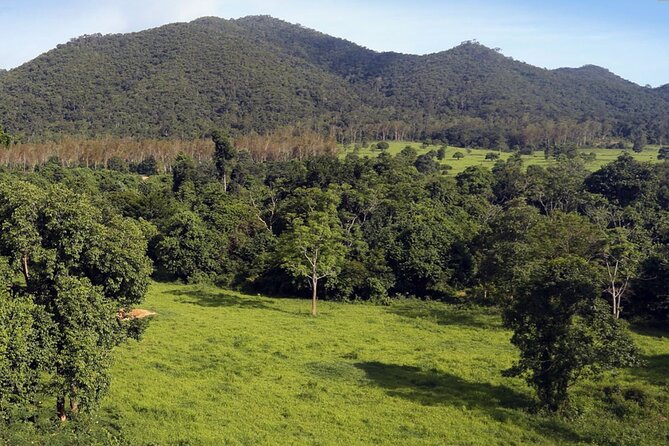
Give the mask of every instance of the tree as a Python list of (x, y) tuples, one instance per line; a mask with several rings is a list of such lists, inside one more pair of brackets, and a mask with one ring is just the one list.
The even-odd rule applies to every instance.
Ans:
[(440, 160), (440, 161), (445, 159), (446, 153), (446, 147), (445, 145), (441, 145), (437, 151), (437, 159)]
[(459, 160), (465, 157), (465, 156), (462, 152), (458, 151), (451, 156), (455, 159), (458, 160)]
[(212, 131), (212, 139), (215, 145), (215, 149), (213, 157), (216, 169), (217, 169), (219, 176), (223, 183), (224, 191), (227, 191), (228, 176), (231, 169), (232, 160), (236, 157), (237, 152), (228, 135), (219, 130)]
[[(41, 356), (51, 358), (46, 366), (34, 365), (35, 370), (49, 377), (48, 386), (56, 398), (58, 415), (62, 421), (66, 419), (65, 398), (69, 395), (71, 412), (93, 407), (107, 388), (106, 376), (111, 349), (130, 334), (130, 324), (120, 324), (116, 314), (122, 307), (138, 303), (146, 291), (151, 267), (146, 255), (147, 242), (138, 224), (114, 215), (105, 215), (88, 199), (59, 185), (38, 189), (22, 181), (10, 180), (0, 187), (0, 226), (4, 229), (0, 241), (0, 251), (12, 257), (13, 273), (23, 273), (25, 283), (11, 287), (17, 304), (22, 301), (24, 310), (31, 308), (36, 327), (49, 327), (48, 336), (41, 336)], [(35, 196), (12, 195), (23, 188)], [(20, 202), (23, 197), (27, 200), (27, 207)]]
[(607, 246), (605, 250), (603, 261), (606, 268), (607, 276), (607, 284), (605, 288), (606, 293), (611, 296), (612, 308), (612, 313), (617, 320), (622, 310), (622, 299), (628, 294), (630, 282), (636, 277), (641, 257), (638, 246), (633, 243), (629, 240), (629, 230), (622, 228), (609, 229), (609, 238)]
[(514, 331), (511, 341), (520, 351), (520, 360), (510, 369), (504, 373), (508, 376), (525, 376), (528, 384), (535, 389), (540, 403), (545, 408), (553, 412), (566, 410), (569, 401), (568, 388), (584, 375), (618, 367), (635, 365), (639, 363), (637, 350), (629, 336), (599, 297), (601, 290), (597, 282), (598, 272), (581, 258), (571, 256), (538, 263), (532, 266), (517, 295), (504, 311), (504, 324)]
[(306, 204), (307, 209), (299, 215), (292, 216), (288, 229), (282, 235), (279, 241), (282, 250), (280, 254), (283, 267), (296, 277), (306, 277), (311, 287), (312, 293), (312, 302), (311, 313), (313, 317), (317, 316), (318, 283), (320, 279), (335, 276), (340, 272), (345, 256), (346, 248), (343, 242), (343, 233), (340, 221), (337, 214), (337, 205), (340, 198), (332, 191), (323, 192), (319, 188), (301, 190), (301, 197)]
[(500, 155), (498, 153), (492, 152), (490, 152), (486, 154), (485, 157), (486, 160), (495, 161), (499, 159), (500, 159)]
[(10, 287), (14, 278), (8, 260), (0, 257), (0, 353), (0, 418), (11, 419), (12, 410), (18, 411), (32, 404), (37, 397), (40, 376), (47, 371), (49, 365), (52, 361), (52, 345), (47, 334), (52, 328), (47, 315), (28, 297), (11, 294)]
[(3, 131), (2, 127), (0, 127), (0, 146), (9, 147), (13, 142), (13, 138), (9, 135)]
[(198, 214), (188, 211), (184, 211), (176, 214), (168, 220), (156, 244), (155, 253), (158, 262), (170, 273), (182, 280), (189, 282), (221, 272), (217, 254), (222, 244), (217, 234), (208, 229)]
[(173, 179), (172, 190), (174, 192), (179, 192), (184, 183), (193, 181), (195, 173), (195, 164), (192, 158), (184, 153), (180, 153), (175, 160), (172, 166), (172, 175)]
[(663, 147), (659, 149), (659, 151), (657, 157), (658, 160), (665, 160), (669, 159), (669, 147)]
[(627, 206), (643, 196), (653, 184), (653, 171), (648, 165), (638, 162), (630, 154), (623, 154), (617, 158), (617, 160), (603, 167), (599, 170), (593, 173), (586, 179), (585, 184), (587, 188), (590, 192), (601, 194), (610, 201), (621, 206)]
[(55, 283), (55, 293), (50, 299), (48, 307), (57, 316), (59, 329), (56, 338), (57, 347), (54, 362), (56, 373), (55, 383), (57, 400), (57, 412), (61, 421), (66, 421), (65, 397), (69, 395), (71, 412), (76, 413), (81, 409), (89, 409), (95, 406), (108, 387), (109, 383), (108, 370), (111, 364), (111, 353), (118, 340), (118, 323), (116, 315), (118, 308), (110, 301), (106, 299), (99, 288), (93, 286), (88, 279), (65, 276), (59, 276)]
[(385, 151), (389, 149), (389, 145), (386, 141), (382, 141), (378, 143), (377, 142), (376, 147), (377, 149), (383, 151)]
[(639, 132), (635, 138), (633, 144), (633, 148), (632, 148), (634, 152), (639, 153), (643, 152), (644, 148), (647, 146), (648, 142), (646, 135), (644, 132)]

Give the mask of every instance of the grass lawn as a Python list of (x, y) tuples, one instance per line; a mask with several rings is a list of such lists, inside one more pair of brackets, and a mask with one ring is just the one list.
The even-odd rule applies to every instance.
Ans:
[[(123, 434), (132, 445), (472, 445), (584, 444), (639, 445), (665, 444), (669, 436), (667, 401), (668, 395), (669, 337), (661, 332), (634, 335), (647, 358), (648, 366), (597, 382), (587, 382), (574, 389), (575, 406), (580, 414), (570, 421), (530, 414), (531, 394), (521, 379), (502, 378), (500, 372), (512, 364), (516, 353), (494, 310), (401, 300), (389, 307), (321, 302), (319, 319), (309, 318), (309, 301), (248, 296), (209, 287), (168, 284), (153, 284), (144, 306), (157, 312), (142, 340), (116, 352), (111, 391), (102, 404), (100, 422)], [(603, 386), (617, 381), (624, 390), (632, 385), (651, 397), (648, 403), (623, 401), (612, 409), (604, 401)]]
[[(512, 154), (508, 152), (499, 152), (487, 149), (467, 149), (448, 146), (446, 153), (446, 157), (441, 163), (450, 165), (453, 169), (448, 172), (454, 175), (473, 165), (494, 166), (495, 161), (485, 160), (485, 155), (491, 152), (499, 153), (501, 159), (505, 160)], [(615, 160), (624, 151), (609, 149), (585, 148), (578, 151), (587, 154), (594, 152), (596, 156), (596, 160), (586, 165), (590, 170), (594, 171)], [(389, 141), (389, 153), (395, 155), (409, 144), (417, 150), (419, 155), (426, 153), (431, 150), (437, 150), (438, 146), (433, 146), (423, 149), (420, 142), (394, 141)], [(627, 152), (639, 161), (658, 162), (657, 157), (659, 150), (659, 146), (647, 146), (642, 153), (636, 153), (630, 150)], [(532, 155), (522, 155), (525, 165), (536, 165), (547, 166), (555, 161), (545, 159), (543, 152), (536, 152)], [(377, 157), (380, 151), (368, 148), (359, 150), (359, 156)], [(459, 160), (453, 158), (453, 153), (462, 152), (466, 156)], [(353, 152), (353, 147), (343, 150), (344, 154)]]

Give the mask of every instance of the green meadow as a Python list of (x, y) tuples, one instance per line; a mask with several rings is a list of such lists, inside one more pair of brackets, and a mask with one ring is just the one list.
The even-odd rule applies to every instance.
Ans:
[[(485, 159), (486, 154), (493, 152), (499, 154), (501, 160), (507, 160), (512, 154), (508, 152), (499, 152), (488, 149), (470, 149), (448, 146), (445, 158), (439, 162), (452, 166), (451, 174), (456, 174), (462, 172), (468, 167), (477, 165), (490, 167), (494, 166), (495, 161)], [(578, 151), (584, 154), (596, 153), (596, 159), (586, 164), (587, 168), (594, 171), (611, 162), (624, 153), (628, 153), (638, 160), (645, 162), (658, 162), (657, 157), (660, 146), (647, 146), (642, 153), (636, 153), (630, 150), (626, 152), (621, 150), (594, 148), (583, 148)], [(395, 155), (408, 145), (416, 149), (419, 155), (438, 149), (438, 146), (430, 146), (424, 149), (420, 142), (398, 141), (388, 141), (389, 146), (388, 153)], [(530, 155), (523, 155), (522, 158), (526, 166), (533, 165), (547, 166), (556, 161), (552, 159), (546, 159), (543, 152), (538, 151)], [(376, 143), (370, 143), (370, 147), (358, 149), (359, 156), (376, 157), (381, 151), (370, 148)], [(455, 152), (461, 152), (465, 157), (459, 160), (452, 157)], [(343, 150), (343, 154), (354, 153), (354, 148), (349, 147)]]
[(532, 413), (532, 395), (522, 379), (503, 378), (501, 372), (516, 359), (516, 350), (509, 344), (510, 333), (503, 329), (495, 309), (407, 300), (384, 306), (320, 302), (320, 317), (311, 319), (307, 299), (275, 299), (244, 295), (212, 287), (154, 283), (143, 307), (157, 312), (143, 337), (116, 351), (110, 394), (104, 399), (99, 422), (132, 445), (541, 445), (564, 444), (597, 445), (664, 445), (669, 437), (668, 405), (669, 333), (635, 333), (634, 338), (642, 349), (647, 365), (594, 381), (585, 381), (573, 389), (573, 417), (568, 419)]

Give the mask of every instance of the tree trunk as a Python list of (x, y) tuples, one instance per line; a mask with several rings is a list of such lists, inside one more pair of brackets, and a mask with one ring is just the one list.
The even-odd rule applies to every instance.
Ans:
[(311, 280), (312, 284), (312, 302), (311, 311), (312, 317), (316, 317), (317, 315), (317, 290), (318, 278), (314, 275)]
[(28, 259), (28, 254), (26, 253), (24, 253), (23, 258), (23, 273), (26, 283), (27, 286), (29, 278)]
[(56, 408), (58, 417), (60, 421), (61, 422), (65, 422), (67, 419), (67, 415), (65, 409), (65, 397), (61, 395), (57, 397)]
[(223, 182), (224, 192), (227, 192), (227, 175), (224, 171), (223, 176)]
[(76, 397), (76, 389), (73, 385), (71, 388), (70, 405), (71, 412), (75, 414), (78, 413), (78, 401)]

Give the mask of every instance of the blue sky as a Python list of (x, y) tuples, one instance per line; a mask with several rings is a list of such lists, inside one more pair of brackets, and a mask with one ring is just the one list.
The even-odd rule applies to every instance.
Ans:
[(252, 14), (268, 14), (352, 41), (375, 50), (423, 54), (449, 49), (465, 40), (476, 39), (488, 46), (501, 48), (504, 54), (538, 66), (550, 68), (591, 64), (599, 65), (641, 85), (658, 86), (669, 82), (669, 0), (600, 0), (506, 1), (484, 0), (457, 1), (415, 0), (320, 1), (292, 0), (117, 0), (100, 1), (85, 0), (0, 0), (0, 67), (8, 69), (19, 65), (56, 46), (82, 34), (136, 31), (176, 21), (186, 21), (206, 15), (234, 18)]

